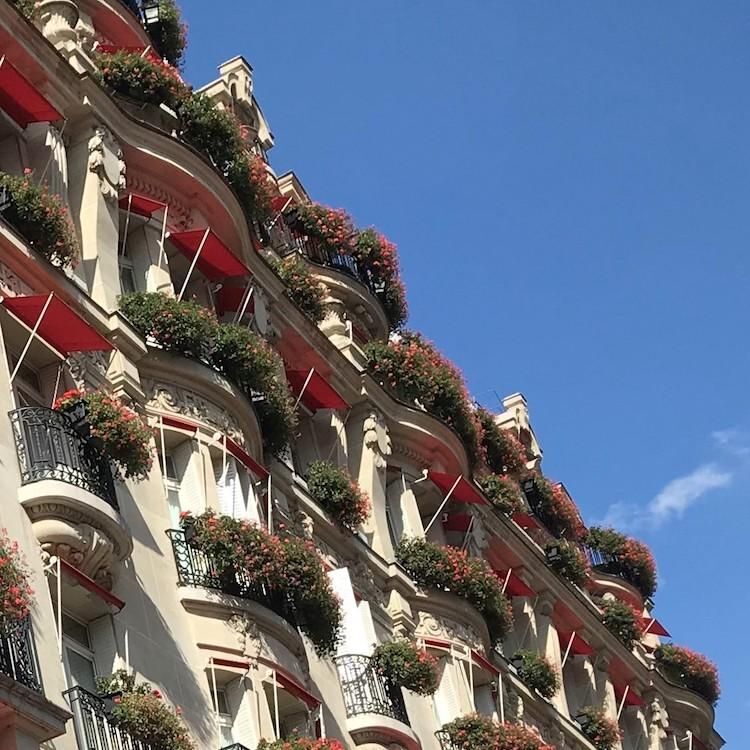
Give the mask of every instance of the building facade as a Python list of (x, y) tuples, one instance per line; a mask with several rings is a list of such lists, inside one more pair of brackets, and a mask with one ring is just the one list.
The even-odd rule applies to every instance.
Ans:
[[(0, 474), (5, 492), (0, 525), (25, 558), (33, 595), (27, 617), (8, 618), (0, 644), (0, 749), (113, 750), (159, 747), (122, 719), (123, 695), (109, 695), (98, 680), (119, 671), (151, 686), (184, 726), (195, 749), (248, 748), (296, 736), (337, 740), (349, 749), (359, 746), (433, 750), (462, 746), (458, 735), (440, 731), (466, 715), (528, 728), (552, 748), (597, 748), (587, 715), (602, 716), (621, 731), (612, 747), (628, 750), (719, 749), (723, 743), (713, 726), (715, 696), (663, 649), (667, 630), (651, 615), (652, 603), (625, 554), (595, 546), (579, 517), (559, 522), (574, 505), (563, 485), (542, 484), (541, 453), (522, 394), (508, 396), (483, 430), (473, 406), (462, 424), (438, 409), (436, 371), (461, 390), (460, 378), (425, 342), (391, 335), (403, 322), (404, 304), (392, 245), (377, 234), (353, 233), (346, 217), (314, 206), (296, 174), (275, 175), (268, 161), (274, 138), (254, 94), (254, 70), (241, 56), (220, 65), (218, 79), (192, 93), (161, 57), (179, 65), (182, 45), (178, 11), (166, 0), (43, 0), (39, 4), (0, 0), (0, 173), (0, 332), (5, 355), (0, 361)], [(394, 675), (371, 667), (373, 652), (396, 639), (429, 656), (438, 687), (429, 695), (406, 689)], [(91, 432), (92, 420), (110, 406), (125, 423), (133, 417), (148, 430), (148, 467), (135, 456), (107, 452), (120, 438)], [(219, 559), (216, 526), (248, 539), (259, 528), (288, 565), (263, 578), (248, 551)], [(479, 559), (480, 596), (455, 581), (440, 582), (428, 565), (447, 559), (458, 573)], [(637, 628), (635, 643), (623, 642), (603, 620), (612, 601), (625, 603)], [(306, 563), (298, 584), (294, 539), (314, 548), (324, 581)], [(524, 668), (524, 657), (552, 671), (557, 684), (548, 691)], [(337, 607), (331, 632), (305, 576)], [(344, 521), (334, 501), (361, 503), (364, 495), (369, 509)], [(506, 442), (492, 465), (492, 424)], [(403, 540), (426, 540), (418, 559), (405, 551)], [(523, 452), (519, 467), (503, 464), (502, 450)], [(489, 501), (494, 486), (510, 493), (507, 506)], [(566, 554), (585, 569), (580, 579), (565, 570)], [(491, 613), (481, 601), (487, 592), (504, 597)], [(341, 487), (341, 477), (351, 477), (359, 488)]]

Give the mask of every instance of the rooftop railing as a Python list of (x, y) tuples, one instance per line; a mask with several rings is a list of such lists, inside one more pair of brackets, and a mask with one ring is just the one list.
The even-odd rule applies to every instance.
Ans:
[(370, 667), (370, 657), (362, 655), (345, 655), (335, 658), (347, 713), (349, 717), (365, 714), (375, 714), (387, 717), (409, 725), (409, 721), (401, 688), (390, 683)]
[(35, 692), (42, 693), (42, 687), (38, 663), (30, 621), (28, 617), (18, 623), (8, 627), (0, 636), (0, 672)]
[(24, 407), (10, 412), (10, 416), (23, 485), (49, 479), (62, 481), (90, 492), (117, 509), (116, 493), (110, 465), (104, 456), (76, 432), (70, 419), (60, 412), (44, 407)]

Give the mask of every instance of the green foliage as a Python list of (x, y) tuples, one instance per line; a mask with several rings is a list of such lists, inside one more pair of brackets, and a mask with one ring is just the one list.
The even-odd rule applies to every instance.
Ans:
[(715, 665), (704, 656), (690, 649), (672, 644), (665, 644), (658, 647), (655, 652), (656, 663), (658, 668), (669, 679), (676, 683), (694, 691), (703, 697), (712, 705), (716, 704), (721, 694), (718, 671)]
[(536, 690), (539, 694), (548, 699), (553, 697), (560, 687), (560, 679), (554, 667), (546, 658), (532, 651), (520, 650), (512, 658), (512, 662), (518, 660), (517, 670), (520, 680), (530, 688)]
[(180, 9), (173, 0), (160, 0), (159, 5), (160, 19), (159, 24), (148, 29), (155, 47), (168, 62), (177, 68), (181, 68), (184, 60), (184, 54), (187, 44), (187, 26), (182, 20)]
[(592, 706), (588, 706), (582, 709), (577, 717), (583, 733), (597, 750), (614, 750), (618, 745), (621, 735), (617, 721), (607, 717), (603, 710)]
[(13, 226), (28, 243), (32, 247), (54, 265), (61, 267), (71, 267), (77, 263), (80, 253), (78, 241), (74, 228), (67, 210), (57, 195), (49, 194), (46, 185), (38, 186), (31, 180), (31, 170), (26, 170), (24, 175), (20, 177), (0, 172), (0, 189), (5, 188), (10, 203), (3, 213), (3, 219)]
[[(585, 533), (585, 527), (581, 519), (578, 509), (560, 484), (554, 484), (536, 471), (527, 475), (523, 481), (524, 489), (533, 511), (551, 534), (556, 537), (577, 541), (581, 540)], [(527, 487), (529, 481), (533, 482), (533, 487), (530, 493)]]
[(493, 415), (483, 407), (479, 407), (476, 412), (477, 417), (482, 429), (482, 446), (484, 450), (486, 465), (493, 474), (506, 475), (519, 479), (526, 471), (527, 456), (524, 446), (512, 431), (501, 428), (495, 420)]
[(157, 62), (137, 52), (120, 50), (113, 53), (95, 54), (94, 61), (97, 66), (99, 80), (108, 88), (122, 95), (139, 101), (156, 105), (164, 104), (174, 110), (187, 93), (187, 89), (176, 70), (166, 63)]
[(470, 714), (458, 718), (452, 722), (443, 726), (441, 732), (447, 736), (451, 750), (555, 750), (549, 745), (545, 744), (539, 735), (535, 731), (520, 725), (507, 722), (503, 724), (495, 723), (491, 718), (477, 714)]
[(437, 689), (438, 683), (437, 662), (435, 657), (406, 640), (398, 639), (380, 644), (375, 648), (370, 661), (370, 667), (392, 685), (404, 688), (420, 695), (433, 695)]
[(362, 491), (357, 483), (344, 471), (328, 462), (322, 461), (314, 461), (307, 468), (307, 484), (311, 496), (339, 525), (354, 531), (362, 524), (369, 515), (370, 505), (368, 498)]
[(525, 507), (524, 496), (517, 482), (509, 476), (502, 476), (495, 474), (489, 474), (479, 478), (477, 482), (486, 498), (490, 501), (494, 508), (502, 513), (509, 515), (522, 511)]
[(395, 549), (396, 559), (419, 586), (450, 592), (465, 599), (481, 613), (485, 620), (492, 641), (499, 644), (512, 626), (513, 616), (509, 601), (503, 594), (501, 585), (487, 562), (480, 558), (470, 557), (463, 550), (439, 545), (422, 538), (403, 538)]
[(11, 0), (11, 4), (15, 6), (19, 11), (23, 15), (29, 20), (33, 20), (37, 15), (38, 12), (36, 0)]
[(0, 633), (22, 621), (29, 615), (34, 593), (29, 584), (30, 572), (17, 540), (11, 541), (4, 529), (0, 529)]
[(600, 607), (602, 611), (602, 621), (606, 628), (611, 632), (630, 650), (639, 642), (643, 634), (641, 619), (631, 606), (617, 599), (600, 601)]
[(550, 562), (550, 567), (562, 577), (579, 586), (583, 586), (590, 574), (589, 566), (586, 558), (577, 545), (571, 543), (565, 540), (558, 540), (547, 545), (544, 552), (548, 552), (552, 547), (557, 547), (559, 551), (558, 558)]
[(271, 265), (286, 287), (286, 294), (313, 322), (318, 323), (325, 317), (324, 301), (325, 297), (325, 288), (315, 280), (308, 266), (300, 256), (295, 254), (278, 261), (273, 261)]

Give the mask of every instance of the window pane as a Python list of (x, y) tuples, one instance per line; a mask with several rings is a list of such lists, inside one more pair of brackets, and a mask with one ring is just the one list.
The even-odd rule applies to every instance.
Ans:
[(71, 649), (67, 649), (66, 652), (69, 669), (69, 678), (71, 686), (78, 685), (91, 692), (96, 693), (96, 689), (95, 670), (92, 661)]
[(90, 644), (87, 627), (83, 624), (63, 613), (62, 618), (62, 626), (63, 634), (72, 640), (82, 645), (87, 648), (90, 648)]

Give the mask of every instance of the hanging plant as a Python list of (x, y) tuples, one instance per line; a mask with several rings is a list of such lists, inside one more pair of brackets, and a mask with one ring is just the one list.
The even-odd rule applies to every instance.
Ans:
[(17, 541), (10, 540), (5, 529), (0, 529), (0, 633), (3, 633), (28, 617), (34, 593), (29, 584), (29, 571)]
[(339, 740), (332, 738), (322, 738), (316, 739), (293, 735), (288, 738), (271, 741), (265, 739), (261, 739), (256, 747), (256, 750), (346, 750)]
[(597, 750), (615, 750), (622, 736), (617, 720), (607, 717), (603, 710), (595, 707), (591, 706), (582, 709), (576, 718), (580, 725), (582, 732)]
[(184, 60), (184, 54), (187, 44), (187, 25), (183, 22), (179, 8), (174, 0), (159, 0), (159, 23), (146, 27), (153, 42), (154, 46), (167, 61), (177, 68), (181, 68)]
[(539, 694), (548, 699), (552, 698), (560, 688), (560, 680), (556, 670), (549, 660), (533, 651), (520, 650), (513, 655), (511, 662), (516, 666), (519, 677), (524, 684), (531, 689), (536, 690)]
[(556, 537), (577, 541), (581, 540), (585, 534), (585, 528), (578, 509), (560, 484), (554, 484), (536, 471), (526, 476), (522, 483), (523, 488), (532, 510), (552, 535)]
[(180, 524), (189, 537), (191, 546), (204, 552), (215, 567), (222, 590), (228, 593), (256, 600), (275, 610), (282, 617), (290, 617), (310, 639), (319, 655), (330, 655), (335, 652), (342, 625), (340, 603), (332, 588), (322, 560), (311, 541), (295, 537), (274, 535), (248, 522), (208, 511), (198, 516), (183, 513)]
[(98, 78), (102, 84), (112, 91), (140, 102), (152, 104), (158, 106), (163, 103), (170, 108), (175, 109), (180, 101), (187, 95), (188, 91), (177, 70), (166, 62), (155, 60), (138, 52), (120, 50), (110, 53), (95, 53), (93, 58), (98, 70)]
[(143, 480), (147, 477), (152, 465), (151, 430), (135, 411), (125, 406), (120, 400), (100, 392), (85, 392), (75, 389), (66, 392), (54, 403), (54, 410), (66, 412), (81, 404), (85, 405), (91, 438), (101, 445), (100, 452), (116, 464), (122, 476), (127, 479)]
[(21, 14), (29, 20), (34, 20), (37, 15), (37, 5), (36, 0), (11, 0), (11, 4), (15, 6)]
[(325, 316), (324, 302), (326, 295), (325, 287), (314, 279), (309, 267), (299, 255), (295, 254), (280, 260), (270, 262), (272, 267), (285, 285), (285, 294), (316, 324), (322, 321)]
[(326, 254), (352, 256), (354, 252), (355, 229), (351, 217), (342, 209), (335, 209), (315, 203), (296, 204), (287, 216), (288, 223), (296, 231), (307, 236), (317, 243)]
[(658, 647), (655, 652), (655, 656), (657, 667), (668, 679), (701, 695), (712, 705), (716, 706), (721, 692), (717, 667), (704, 656), (690, 649), (672, 644), (665, 644)]
[(351, 478), (348, 474), (332, 464), (324, 461), (314, 461), (307, 468), (307, 485), (311, 496), (339, 525), (352, 531), (356, 530), (368, 517), (370, 510), (370, 503), (368, 497), (362, 491), (356, 481)]
[(9, 202), (2, 216), (27, 242), (30, 246), (55, 266), (66, 268), (76, 265), (80, 254), (78, 240), (67, 209), (58, 196), (49, 193), (46, 185), (38, 186), (31, 179), (32, 171), (26, 168), (22, 177), (15, 176), (0, 172), (0, 190), (4, 190)]
[(611, 632), (631, 651), (643, 636), (643, 627), (641, 618), (630, 605), (616, 599), (601, 601), (599, 605), (602, 612), (602, 621), (606, 628)]
[(438, 735), (445, 750), (555, 750), (552, 746), (545, 743), (536, 731), (518, 724), (506, 723), (500, 724), (495, 722), (489, 717), (477, 714), (467, 714), (443, 726)]
[(408, 641), (403, 639), (399, 639), (380, 644), (375, 648), (370, 661), (370, 667), (392, 685), (404, 688), (412, 692), (425, 696), (434, 694), (438, 686), (437, 660), (432, 655)]
[(418, 333), (405, 332), (388, 342), (376, 341), (369, 342), (365, 347), (368, 369), (376, 380), (396, 397), (411, 405), (420, 405), (429, 413), (451, 426), (461, 438), (472, 466), (477, 466), (481, 459), (480, 436), (481, 428), (478, 423), (462, 376), (458, 369)]
[(151, 750), (195, 750), (185, 726), (179, 716), (179, 710), (173, 710), (167, 705), (159, 691), (154, 689), (147, 683), (136, 683), (135, 677), (123, 670), (119, 670), (110, 676), (97, 679), (97, 690), (104, 695), (114, 695), (111, 717), (112, 722), (126, 732), (134, 740), (145, 744)]
[(481, 558), (471, 557), (464, 551), (457, 548), (438, 545), (423, 538), (405, 538), (398, 544), (395, 551), (396, 559), (419, 586), (450, 592), (464, 599), (480, 612), (485, 620), (492, 643), (500, 643), (511, 627), (513, 619), (510, 603), (503, 593), (501, 584), (487, 562)]
[(485, 496), (496, 510), (507, 515), (512, 515), (523, 511), (525, 507), (524, 496), (517, 482), (509, 476), (502, 476), (495, 474), (489, 474), (479, 478), (477, 482)]
[(545, 551), (550, 568), (564, 578), (578, 586), (583, 587), (590, 575), (590, 568), (587, 559), (578, 546), (565, 540), (558, 540), (547, 545)]
[(609, 559), (597, 568), (605, 572), (619, 576), (631, 584), (646, 598), (652, 597), (656, 591), (657, 585), (657, 573), (655, 559), (646, 544), (610, 528), (590, 527), (586, 533), (585, 543), (592, 548), (604, 553)]
[(482, 407), (478, 407), (476, 412), (477, 418), (482, 428), (482, 444), (486, 465), (492, 473), (500, 475), (508, 475), (518, 480), (526, 472), (527, 456), (526, 449), (516, 435), (510, 429), (504, 429), (499, 426), (490, 412)]

